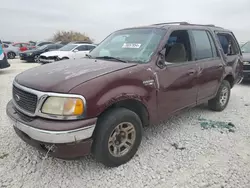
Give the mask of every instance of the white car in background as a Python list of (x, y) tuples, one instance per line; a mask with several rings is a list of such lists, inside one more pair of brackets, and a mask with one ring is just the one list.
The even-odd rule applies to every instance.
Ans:
[(19, 55), (20, 49), (19, 51), (19, 47), (16, 47), (10, 44), (6, 44), (4, 43), (2, 44), (3, 50), (7, 56), (8, 59), (15, 59), (15, 57)]
[(46, 52), (40, 55), (39, 59), (40, 63), (44, 64), (62, 60), (67, 59), (79, 59), (85, 57), (90, 51), (96, 47), (96, 45), (87, 43), (81, 44), (73, 44), (69, 43), (61, 48), (59, 50), (55, 51)]

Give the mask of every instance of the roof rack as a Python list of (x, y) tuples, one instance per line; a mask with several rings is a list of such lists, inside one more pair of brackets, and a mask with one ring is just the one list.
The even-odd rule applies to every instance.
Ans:
[(171, 25), (175, 24), (182, 25), (186, 25), (190, 23), (187, 22), (165, 22), (167, 23), (163, 23), (151, 24), (154, 25), (169, 25), (167, 24)]
[(191, 24), (187, 22), (165, 22), (167, 23), (163, 23), (151, 24), (156, 26), (157, 25), (163, 25), (161, 26), (168, 25), (177, 25), (175, 24), (180, 25), (184, 25), (197, 26), (201, 26), (214, 27), (221, 28), (223, 27), (219, 27), (212, 24)]

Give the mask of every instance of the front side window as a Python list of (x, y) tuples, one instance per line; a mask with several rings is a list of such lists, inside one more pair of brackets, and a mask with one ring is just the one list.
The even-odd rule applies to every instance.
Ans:
[(78, 46), (76, 49), (79, 51), (87, 51), (87, 49), (86, 45), (80, 45), (82, 46)]
[(68, 44), (59, 49), (61, 51), (70, 51), (74, 49), (74, 48), (78, 46), (73, 44), (72, 44)]
[(132, 29), (128, 29), (117, 31), (110, 35), (106, 39), (90, 52), (90, 54), (93, 58), (98, 57), (109, 56), (121, 59), (126, 61), (130, 61), (140, 63), (144, 63), (148, 62), (155, 51), (166, 32), (166, 29), (154, 28), (136, 28)]
[(190, 42), (190, 38), (187, 30), (176, 30), (171, 33), (166, 45), (165, 59), (167, 62), (174, 63), (182, 63), (190, 61), (192, 61), (191, 49)]
[(242, 53), (250, 53), (250, 42), (245, 43), (244, 45), (242, 45), (241, 49)]
[(203, 30), (193, 30), (192, 32), (194, 39), (195, 44), (196, 60), (200, 60), (204, 59), (213, 58), (213, 52), (210, 41), (207, 31)]

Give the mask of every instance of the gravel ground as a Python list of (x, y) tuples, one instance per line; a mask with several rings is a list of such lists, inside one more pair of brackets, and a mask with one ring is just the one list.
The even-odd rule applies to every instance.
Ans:
[[(250, 84), (238, 85), (233, 88), (229, 105), (225, 111), (218, 113), (212, 112), (207, 109), (205, 105), (192, 109), (186, 111), (172, 118), (164, 124), (146, 129), (142, 143), (136, 156), (128, 163), (117, 168), (110, 169), (99, 164), (91, 157), (85, 157), (80, 160), (65, 161), (45, 156), (19, 139), (15, 134), (5, 112), (6, 103), (11, 99), (11, 86), (14, 76), (24, 70), (38, 65), (32, 64), (22, 63), (18, 60), (11, 60), (11, 68), (0, 70), (0, 118), (1, 122), (0, 137), (0, 187), (54, 187), (134, 187), (138, 188), (142, 187), (191, 188), (201, 187), (236, 188), (250, 188), (250, 128), (249, 124), (250, 120)], [(227, 122), (232, 122), (235, 126), (235, 132), (230, 129), (220, 128), (216, 128), (202, 129), (202, 121), (209, 120)]]

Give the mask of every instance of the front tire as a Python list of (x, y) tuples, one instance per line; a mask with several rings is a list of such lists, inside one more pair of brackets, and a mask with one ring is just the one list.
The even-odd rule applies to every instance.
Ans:
[(39, 63), (39, 55), (35, 55), (34, 60), (35, 63)]
[(108, 167), (116, 167), (121, 165), (129, 161), (136, 153), (141, 142), (143, 129), (142, 127), (142, 123), (138, 115), (132, 111), (124, 108), (117, 108), (108, 111), (100, 117), (97, 124), (97, 128), (94, 135), (93, 153), (97, 161), (101, 162), (103, 164)]
[(211, 110), (221, 112), (219, 111), (223, 111), (227, 106), (230, 98), (231, 88), (230, 84), (227, 80), (223, 80), (219, 88), (215, 97), (215, 98), (212, 99), (208, 101), (208, 105)]

